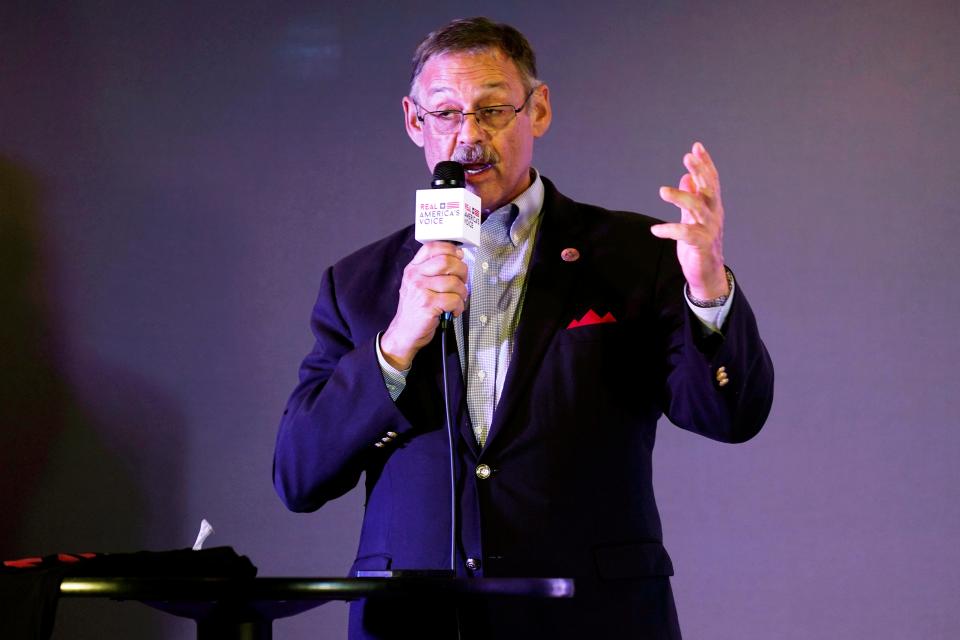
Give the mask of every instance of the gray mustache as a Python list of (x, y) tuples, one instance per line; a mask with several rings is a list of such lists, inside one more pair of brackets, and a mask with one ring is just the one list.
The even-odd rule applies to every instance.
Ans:
[(450, 159), (463, 164), (496, 164), (499, 160), (498, 154), (493, 149), (485, 147), (482, 145), (463, 145), (457, 146)]

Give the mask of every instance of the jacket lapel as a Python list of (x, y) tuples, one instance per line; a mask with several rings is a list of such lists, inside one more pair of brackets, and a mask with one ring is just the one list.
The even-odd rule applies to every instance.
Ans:
[(546, 191), (540, 226), (530, 263), (525, 295), (511, 360), (507, 373), (501, 398), (495, 412), (484, 450), (488, 450), (519, 401), (525, 396), (527, 387), (538, 369), (547, 347), (558, 330), (562, 330), (567, 319), (561, 316), (568, 296), (579, 273), (580, 264), (578, 260), (566, 261), (561, 258), (561, 253), (565, 248), (578, 246), (579, 221), (576, 216), (575, 203), (558, 193), (552, 183), (544, 179)]

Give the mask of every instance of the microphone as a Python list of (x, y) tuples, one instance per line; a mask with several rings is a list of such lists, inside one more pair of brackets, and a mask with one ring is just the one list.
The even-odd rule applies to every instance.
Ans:
[[(480, 210), (481, 204), (479, 197), (465, 188), (465, 172), (462, 164), (454, 161), (440, 161), (435, 167), (430, 189), (421, 189), (416, 191), (415, 239), (422, 243), (429, 241), (444, 241), (475, 246), (479, 246), (481, 218)], [(452, 312), (444, 312), (441, 317), (441, 325), (444, 330), (452, 318)]]
[(416, 191), (415, 238), (422, 243), (429, 241), (446, 241), (477, 246), (480, 240), (480, 198), (465, 188), (465, 172), (462, 164), (454, 161), (440, 161), (435, 167), (430, 189), (420, 189)]

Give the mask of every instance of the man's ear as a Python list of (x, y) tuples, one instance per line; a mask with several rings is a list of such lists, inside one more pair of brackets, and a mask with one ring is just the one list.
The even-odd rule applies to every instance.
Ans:
[(531, 96), (530, 114), (532, 130), (534, 137), (541, 137), (546, 133), (552, 120), (552, 110), (549, 97), (549, 87), (545, 84), (541, 84), (534, 92), (534, 96)]
[(406, 131), (411, 140), (419, 147), (424, 147), (424, 140), (423, 123), (417, 118), (417, 107), (409, 96), (405, 96), (402, 100)]

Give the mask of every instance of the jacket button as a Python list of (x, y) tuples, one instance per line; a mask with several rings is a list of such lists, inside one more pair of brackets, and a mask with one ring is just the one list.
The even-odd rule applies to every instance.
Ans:
[(492, 474), (491, 468), (486, 464), (481, 464), (476, 467), (475, 472), (476, 477), (481, 480), (485, 480), (489, 478)]
[(480, 560), (473, 558), (468, 558), (465, 563), (466, 568), (473, 571), (479, 569), (481, 565)]
[(723, 365), (717, 369), (715, 376), (717, 382), (720, 387), (726, 386), (729, 382), (729, 378), (725, 367)]

